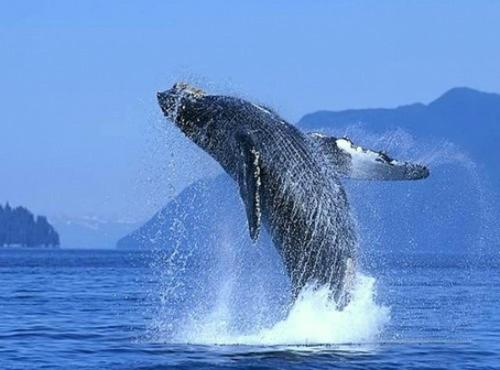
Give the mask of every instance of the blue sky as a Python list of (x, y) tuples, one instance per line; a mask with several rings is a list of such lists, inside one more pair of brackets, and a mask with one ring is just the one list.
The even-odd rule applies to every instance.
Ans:
[(468, 86), (487, 91), (500, 92), (500, 49), (497, 45), (500, 32), (500, 1), (381, 1), (375, 2), (339, 1), (91, 1), (79, 2), (57, 1), (0, 1), (0, 96), (2, 115), (0, 122), (0, 169), (3, 179), (0, 183), (0, 200), (25, 205), (36, 211), (53, 215), (84, 216), (94, 215), (109, 219), (142, 219), (165, 203), (170, 195), (195, 178), (218, 171), (216, 166), (161, 119), (154, 97), (156, 91), (169, 87), (177, 79), (188, 79), (216, 92), (233, 93), (271, 105), (290, 121), (297, 121), (303, 114), (316, 110), (391, 106), (418, 101), (428, 102), (453, 86)]

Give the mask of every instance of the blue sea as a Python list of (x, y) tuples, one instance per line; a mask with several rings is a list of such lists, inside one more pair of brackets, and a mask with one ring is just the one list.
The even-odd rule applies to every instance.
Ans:
[[(385, 254), (367, 259), (352, 302), (342, 313), (330, 306), (321, 290), (305, 292), (293, 306), (256, 286), (252, 298), (267, 295), (266, 299), (248, 300), (242, 304), (232, 303), (239, 284), (219, 285), (219, 292), (211, 292), (205, 282), (197, 285), (203, 274), (182, 281), (168, 265), (169, 259), (156, 253), (109, 250), (64, 250), (0, 249), (0, 369), (248, 369), (286, 369), (375, 368), (385, 369), (420, 368), (437, 369), (442, 368), (473, 369), (500, 368), (500, 256), (424, 254), (407, 255)], [(185, 288), (202, 291), (183, 300), (176, 294)], [(274, 302), (280, 310), (265, 308)], [(205, 297), (201, 310), (199, 296)], [(242, 314), (248, 308), (251, 315)]]

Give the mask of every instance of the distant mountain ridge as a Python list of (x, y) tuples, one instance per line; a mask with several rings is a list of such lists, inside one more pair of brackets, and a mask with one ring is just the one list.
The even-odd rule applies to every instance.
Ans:
[(340, 130), (346, 126), (361, 123), (374, 132), (381, 132), (398, 128), (406, 130), (416, 137), (443, 137), (468, 151), (475, 160), (488, 166), (494, 166), (500, 164), (500, 148), (498, 144), (500, 139), (500, 94), (483, 92), (465, 87), (457, 87), (449, 90), (429, 104), (416, 103), (393, 108), (359, 109), (336, 111), (319, 111), (305, 115), (300, 120), (297, 126), (306, 131), (328, 128)]

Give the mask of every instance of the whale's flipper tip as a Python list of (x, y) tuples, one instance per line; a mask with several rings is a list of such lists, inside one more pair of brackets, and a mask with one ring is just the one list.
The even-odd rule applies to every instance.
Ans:
[(425, 166), (416, 164), (412, 164), (405, 162), (403, 165), (407, 167), (406, 181), (407, 180), (419, 180), (428, 178), (430, 175), (430, 170)]
[(390, 157), (384, 151), (375, 151), (353, 144), (349, 138), (341, 138), (329, 137), (315, 133), (309, 135), (317, 143), (318, 143), (322, 153), (328, 160), (336, 172), (350, 179), (363, 180), (380, 180), (389, 181), (412, 180), (418, 180), (427, 178), (431, 174), (427, 166), (396, 160)]

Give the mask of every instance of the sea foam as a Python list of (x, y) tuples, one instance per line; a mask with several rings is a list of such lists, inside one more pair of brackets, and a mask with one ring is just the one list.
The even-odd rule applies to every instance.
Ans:
[(298, 298), (290, 308), (286, 317), (270, 327), (254, 327), (252, 333), (239, 333), (232, 330), (230, 311), (227, 306), (228, 302), (221, 301), (206, 317), (193, 319), (177, 334), (176, 341), (185, 343), (210, 345), (214, 344), (223, 345), (241, 344), (246, 345), (303, 345), (364, 343), (376, 341), (383, 328), (390, 321), (390, 311), (388, 307), (378, 305), (375, 301), (375, 278), (358, 273), (351, 301), (343, 310), (338, 310), (335, 304), (329, 297), (329, 291), (327, 287), (314, 288), (308, 285), (303, 289)]

